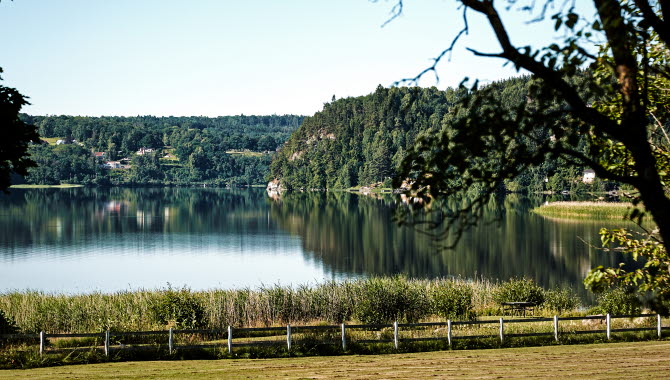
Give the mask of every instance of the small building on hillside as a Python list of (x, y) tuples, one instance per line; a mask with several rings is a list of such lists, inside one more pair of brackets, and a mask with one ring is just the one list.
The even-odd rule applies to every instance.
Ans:
[(154, 152), (154, 149), (152, 148), (148, 148), (142, 147), (135, 153), (138, 155), (142, 155)]
[(94, 152), (94, 157), (95, 155), (96, 159), (103, 160), (107, 157), (106, 152)]
[(121, 162), (119, 161), (107, 161), (100, 167), (107, 169), (118, 169), (122, 168)]
[(583, 173), (583, 180), (582, 178), (583, 183), (593, 183), (594, 180), (596, 176), (595, 175), (595, 171), (591, 169), (585, 169)]

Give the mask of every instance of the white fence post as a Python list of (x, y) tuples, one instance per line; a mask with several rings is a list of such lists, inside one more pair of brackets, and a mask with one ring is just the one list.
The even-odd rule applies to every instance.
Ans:
[(105, 333), (104, 346), (104, 350), (105, 356), (109, 356), (110, 335), (110, 331), (106, 329)]
[(345, 337), (346, 328), (344, 323), (342, 323), (341, 328), (342, 349), (344, 351), (346, 351), (346, 335)]
[(452, 344), (452, 337), (451, 324), (451, 320), (447, 320), (447, 338), (449, 346), (453, 345)]
[(663, 338), (662, 337), (662, 332), (661, 315), (659, 314), (657, 314), (657, 334), (659, 339)]
[(554, 336), (557, 343), (559, 341), (558, 332), (558, 316), (555, 315), (554, 318)]
[(232, 344), (233, 334), (233, 330), (232, 326), (228, 326), (228, 353), (232, 353)]
[(44, 331), (40, 331), (39, 338), (40, 336), (40, 343), (39, 350), (40, 356), (42, 356), (44, 352), (45, 340), (45, 335)]
[(287, 326), (287, 350), (290, 351), (291, 347), (291, 326), (289, 323)]
[(503, 318), (500, 318), (500, 339), (501, 345), (504, 341), (504, 325)]
[(172, 326), (169, 330), (169, 337), (168, 341), (169, 349), (169, 353), (172, 354), (173, 350), (173, 329)]
[(396, 320), (394, 323), (394, 346), (397, 351), (398, 348), (398, 323)]
[(611, 338), (611, 317), (609, 313), (606, 316), (606, 331), (607, 339), (610, 340)]

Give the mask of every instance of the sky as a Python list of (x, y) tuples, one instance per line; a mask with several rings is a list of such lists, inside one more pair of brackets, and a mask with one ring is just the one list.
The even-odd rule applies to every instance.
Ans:
[[(15, 87), (32, 102), (21, 111), (34, 115), (131, 116), (139, 115), (174, 116), (199, 116), (289, 114), (313, 115), (334, 97), (360, 96), (373, 92), (378, 85), (389, 87), (397, 80), (414, 76), (432, 64), (432, 59), (448, 46), (462, 26), (462, 18), (454, 0), (405, 0), (404, 14), (382, 27), (391, 14), (394, 1), (342, 0), (59, 0), (0, 0), (0, 64), (4, 86)], [(475, 57), (464, 48), (469, 47), (486, 52), (499, 52), (499, 45), (484, 20), (471, 12), (470, 33), (462, 39), (450, 60), (444, 60), (438, 67), (439, 83), (431, 73), (420, 82), (420, 86), (455, 87), (467, 76), (487, 82), (520, 74), (499, 59)], [(500, 9), (513, 42), (519, 46), (545, 46), (562, 36), (553, 32), (553, 23), (527, 23), (533, 17), (516, 9)], [(593, 10), (585, 7), (580, 10), (589, 17)], [(591, 3), (581, 0), (579, 6)]]

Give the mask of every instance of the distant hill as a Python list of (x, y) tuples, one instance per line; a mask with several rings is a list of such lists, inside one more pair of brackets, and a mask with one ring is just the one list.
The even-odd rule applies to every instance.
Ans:
[[(405, 156), (405, 152), (412, 147), (417, 136), (431, 129), (440, 130), (449, 122), (451, 109), (465, 90), (459, 89), (449, 89), (442, 91), (435, 88), (404, 87), (400, 88), (385, 88), (380, 86), (371, 94), (359, 97), (339, 99), (325, 105), (323, 110), (305, 119), (301, 127), (295, 131), (273, 159), (271, 166), (271, 178), (279, 178), (284, 187), (317, 189), (334, 188), (347, 188), (381, 182), (388, 182)], [(530, 81), (529, 77), (520, 77), (490, 84), (499, 87), (501, 101), (514, 105), (523, 100)]]
[(277, 149), (303, 121), (304, 116), (292, 115), (197, 117), (161, 117), (147, 116), (125, 117), (37, 116), (22, 114), (21, 118), (26, 122), (36, 125), (44, 144), (31, 146), (30, 153), (39, 166), (31, 169), (26, 179), (27, 183), (44, 184), (73, 183), (111, 185), (165, 184), (172, 185), (207, 184), (218, 185), (263, 184), (268, 173), (271, 157)]

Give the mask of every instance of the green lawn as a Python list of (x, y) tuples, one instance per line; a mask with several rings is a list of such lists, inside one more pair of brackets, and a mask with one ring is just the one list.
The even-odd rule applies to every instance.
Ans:
[(50, 145), (56, 145), (56, 142), (59, 140), (64, 139), (64, 137), (40, 137), (40, 139), (45, 141)]
[(361, 379), (380, 378), (391, 379), (442, 378), (562, 378), (583, 379), (642, 378), (662, 379), (670, 377), (670, 341), (648, 341), (629, 343), (613, 343), (479, 350), (467, 350), (385, 355), (320, 357), (276, 359), (252, 359), (132, 362), (79, 365), (23, 370), (10, 370), (0, 371), (0, 379), (257, 379), (278, 378), (287, 379), (319, 379), (328, 378)]

